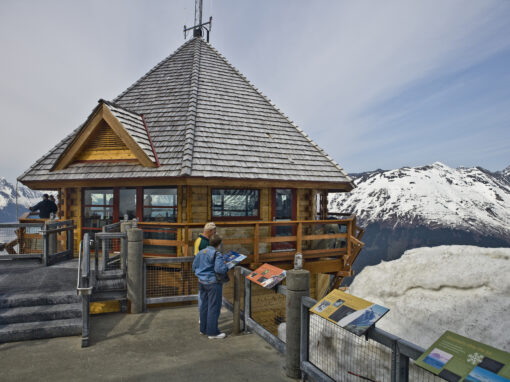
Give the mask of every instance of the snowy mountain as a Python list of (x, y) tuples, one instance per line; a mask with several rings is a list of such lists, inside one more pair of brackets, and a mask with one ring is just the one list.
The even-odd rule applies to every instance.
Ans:
[[(4, 178), (0, 176), (0, 222), (16, 222), (16, 187), (10, 183)], [(20, 184), (18, 185), (18, 202), (19, 208), (18, 213), (20, 215), (29, 210), (28, 207), (34, 205), (41, 200), (42, 192), (38, 191), (34, 191)]]
[(510, 167), (495, 174), (481, 168), (451, 168), (441, 163), (437, 162), (432, 165), (412, 168), (408, 167), (389, 171), (379, 170), (354, 175), (357, 188), (349, 194), (330, 194), (329, 207), (330, 211), (346, 212), (355, 212), (361, 225), (367, 228), (363, 240), (366, 246), (354, 266), (355, 271), (359, 272), (365, 265), (374, 265), (383, 260), (397, 259), (405, 250), (425, 246), (460, 244), (477, 245), (485, 247), (510, 247)]
[(506, 351), (510, 351), (510, 320), (504, 318), (510, 315), (510, 248), (483, 248), (471, 246), (441, 246), (430, 248), (419, 248), (407, 251), (400, 259), (365, 268), (356, 278), (349, 288), (349, 293), (390, 308), (389, 313), (378, 322), (377, 326), (407, 340), (426, 348), (432, 344), (446, 329)]

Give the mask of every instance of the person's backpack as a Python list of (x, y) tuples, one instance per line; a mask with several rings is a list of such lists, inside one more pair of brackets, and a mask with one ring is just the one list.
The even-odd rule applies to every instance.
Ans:
[[(226, 283), (230, 281), (230, 279), (228, 275), (228, 272), (224, 274), (216, 273), (215, 271), (216, 280), (220, 283)], [(213, 263), (215, 267), (215, 262), (218, 251), (216, 251), (214, 255), (213, 262)]]

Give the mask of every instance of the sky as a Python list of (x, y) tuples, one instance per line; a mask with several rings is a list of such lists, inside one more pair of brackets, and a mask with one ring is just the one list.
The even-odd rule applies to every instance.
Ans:
[[(510, 165), (510, 0), (341, 1), (337, 0), (204, 0), (204, 18), (214, 17), (210, 41), (229, 61), (349, 173), (430, 164), (438, 160), (450, 166), (480, 166), (493, 171), (501, 170)], [(112, 99), (185, 42), (182, 28), (194, 22), (194, 0), (80, 0), (0, 0), (0, 175), (12, 181), (86, 119), (100, 98)]]

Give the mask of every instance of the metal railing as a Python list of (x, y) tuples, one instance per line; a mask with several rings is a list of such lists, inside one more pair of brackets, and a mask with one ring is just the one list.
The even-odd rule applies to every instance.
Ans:
[(315, 314), (310, 314), (309, 309), (315, 305), (317, 301), (309, 297), (303, 297), (301, 307), (301, 369), (305, 377), (309, 377), (318, 382), (345, 381), (349, 382), (358, 380), (402, 382), (442, 381), (442, 379), (424, 370), (413, 365), (412, 360), (416, 360), (426, 350), (418, 346), (374, 326), (367, 331), (364, 337), (359, 337)]
[[(240, 319), (244, 324), (244, 331), (247, 333), (251, 331), (257, 334), (281, 353), (285, 354), (285, 343), (261, 323), (254, 319), (252, 312), (252, 282), (245, 277), (253, 272), (251, 270), (241, 266), (235, 266), (234, 272), (238, 271), (245, 281), (240, 283), (243, 289), (244, 301), (244, 310), (238, 309), (240, 313)], [(240, 295), (237, 295), (233, 303), (232, 303), (224, 298), (223, 303), (224, 306), (235, 313), (236, 310), (235, 305), (240, 303)], [(286, 296), (287, 292), (286, 286), (278, 285), (275, 289), (275, 293)]]
[(85, 233), (82, 242), (80, 242), (79, 253), (78, 259), (77, 292), (82, 298), (82, 337), (81, 346), (86, 348), (89, 344), (90, 320), (90, 296), (93, 288), (90, 284), (90, 242), (89, 233)]
[(64, 221), (47, 221), (44, 226), (44, 230), (42, 231), (43, 251), (43, 260), (46, 265), (51, 265), (64, 260), (70, 259), (73, 257), (74, 247), (73, 243), (74, 239), (74, 224), (73, 220), (66, 220)]
[(146, 257), (143, 259), (144, 311), (147, 311), (147, 305), (152, 304), (167, 303), (189, 301), (198, 301), (198, 280), (192, 271), (192, 263), (195, 257), (189, 256), (187, 257)]

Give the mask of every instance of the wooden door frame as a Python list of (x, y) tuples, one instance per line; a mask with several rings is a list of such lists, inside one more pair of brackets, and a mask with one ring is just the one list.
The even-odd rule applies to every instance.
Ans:
[[(295, 221), (297, 218), (297, 189), (295, 188), (273, 187), (271, 190), (271, 220), (274, 221), (276, 213), (276, 189), (291, 190), (292, 192), (292, 205), (291, 220)], [(281, 247), (282, 243), (271, 243), (271, 251), (276, 250), (282, 249)], [(273, 225), (271, 228), (271, 235), (272, 237), (276, 236), (276, 226)], [(298, 228), (294, 225), (292, 227), (292, 235), (295, 236)]]

